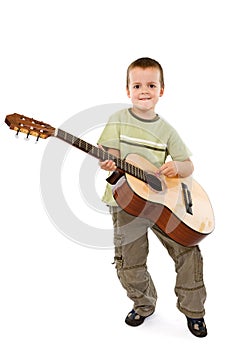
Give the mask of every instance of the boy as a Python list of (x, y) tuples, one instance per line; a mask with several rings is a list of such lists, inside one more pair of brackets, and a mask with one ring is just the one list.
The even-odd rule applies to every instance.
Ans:
[[(128, 314), (124, 322), (131, 326), (140, 326), (148, 316), (154, 313), (157, 297), (156, 290), (146, 265), (148, 250), (148, 241), (147, 232), (149, 228), (155, 233), (174, 261), (177, 275), (175, 290), (177, 298), (177, 307), (186, 317), (189, 330), (197, 337), (203, 337), (207, 335), (207, 330), (203, 317), (205, 313), (204, 304), (206, 297), (206, 292), (203, 280), (203, 266), (202, 257), (198, 246), (190, 247), (185, 247), (175, 242), (159, 229), (157, 225), (147, 219), (132, 216), (118, 207), (112, 195), (111, 187), (108, 183), (103, 200), (109, 207), (112, 215), (114, 228), (115, 262), (118, 277), (128, 296), (134, 303), (133, 308)], [(189, 151), (175, 130), (155, 112), (155, 108), (164, 91), (164, 82), (163, 69), (158, 62), (150, 58), (145, 57), (132, 62), (128, 68), (127, 73), (126, 92), (132, 103), (132, 108), (119, 111), (111, 116), (97, 143), (110, 153), (123, 159), (128, 153), (136, 153), (147, 159), (159, 169), (159, 173), (169, 177), (186, 177), (192, 174), (193, 166)], [(101, 168), (108, 171), (116, 171), (116, 165), (111, 159), (99, 163)], [(168, 154), (172, 160), (165, 162)]]

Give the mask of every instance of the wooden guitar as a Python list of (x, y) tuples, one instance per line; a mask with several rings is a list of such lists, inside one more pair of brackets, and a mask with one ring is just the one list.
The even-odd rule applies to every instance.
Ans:
[(134, 154), (130, 154), (124, 159), (118, 158), (107, 152), (89, 143), (60, 129), (56, 129), (48, 124), (14, 113), (16, 114), (7, 115), (5, 121), (9, 127), (18, 133), (20, 132), (40, 138), (46, 138), (52, 136), (60, 139), (100, 160), (112, 159), (116, 164), (117, 170), (106, 180), (112, 185), (113, 195), (116, 201), (121, 208), (133, 216), (140, 216), (148, 219), (157, 224), (158, 227), (171, 238), (177, 242), (185, 246), (192, 246), (196, 245), (204, 238), (214, 230), (214, 216), (212, 206), (206, 193), (203, 189), (192, 177), (182, 178), (177, 177), (171, 178), (157, 175), (158, 169), (152, 164), (141, 156)]

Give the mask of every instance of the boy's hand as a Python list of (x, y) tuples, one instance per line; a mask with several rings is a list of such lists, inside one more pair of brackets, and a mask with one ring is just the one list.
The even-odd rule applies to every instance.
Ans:
[(178, 169), (175, 161), (170, 161), (162, 165), (159, 169), (159, 174), (162, 174), (168, 177), (175, 177), (178, 173)]
[(190, 176), (193, 172), (194, 169), (192, 161), (189, 158), (184, 161), (170, 161), (162, 165), (159, 169), (158, 173), (161, 174), (162, 174), (168, 177), (174, 177), (178, 175), (181, 177), (186, 177)]
[[(99, 161), (100, 168), (107, 171), (115, 171), (117, 167), (116, 166), (115, 162), (114, 162), (111, 160), (107, 160), (103, 161)], [(117, 156), (118, 158), (119, 154), (119, 151), (111, 149), (110, 148), (109, 153), (110, 153)], [(98, 145), (99, 148), (104, 151), (104, 148), (100, 145)]]
[(116, 169), (117, 168), (115, 163), (111, 160), (107, 160), (102, 162), (100, 160), (99, 164), (101, 169), (108, 171), (115, 171)]

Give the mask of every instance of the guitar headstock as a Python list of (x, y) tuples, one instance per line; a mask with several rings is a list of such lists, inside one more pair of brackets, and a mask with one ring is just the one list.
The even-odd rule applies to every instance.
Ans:
[(15, 113), (13, 114), (7, 115), (5, 119), (6, 124), (10, 127), (10, 129), (14, 130), (18, 133), (20, 132), (37, 137), (37, 139), (42, 138), (44, 139), (50, 136), (54, 136), (55, 130), (55, 128), (43, 122)]

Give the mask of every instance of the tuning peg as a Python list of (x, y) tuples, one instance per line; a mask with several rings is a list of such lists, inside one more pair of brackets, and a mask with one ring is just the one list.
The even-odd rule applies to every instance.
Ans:
[(29, 141), (29, 138), (30, 132), (28, 132), (26, 138), (25, 136), (25, 141)]
[(39, 133), (36, 139), (35, 144), (37, 144), (39, 140), (40, 136), (40, 135)]
[(20, 129), (19, 127), (15, 136), (16, 138), (20, 137), (18, 135), (20, 131)]

